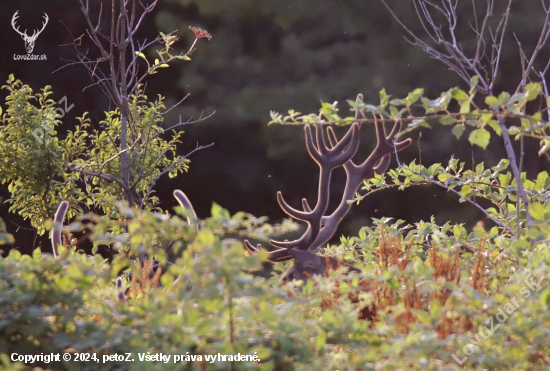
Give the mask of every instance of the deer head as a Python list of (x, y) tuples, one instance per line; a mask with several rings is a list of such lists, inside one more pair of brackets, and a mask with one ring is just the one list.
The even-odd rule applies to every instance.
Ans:
[(16, 20), (19, 16), (17, 10), (12, 17), (11, 24), (14, 30), (21, 35), (25, 43), (25, 46), (27, 53), (31, 54), (34, 48), (35, 42), (38, 36), (45, 28), (47, 24), (49, 19), (45, 12), (44, 16), (45, 21), (43, 23), (42, 29), (38, 30), (34, 30), (33, 34), (31, 36), (27, 35), (26, 30), (24, 32), (20, 32), (18, 26), (16, 26)]
[[(327, 145), (321, 124), (315, 125), (315, 144), (309, 124), (305, 126), (305, 143), (309, 154), (318, 165), (320, 169), (319, 184), (316, 204), (314, 208), (310, 207), (306, 199), (302, 199), (302, 211), (291, 207), (284, 199), (281, 192), (277, 192), (277, 200), (282, 210), (294, 219), (305, 222), (307, 226), (305, 233), (299, 238), (293, 241), (280, 241), (270, 240), (271, 245), (279, 249), (269, 253), (269, 262), (280, 262), (294, 259), (295, 265), (282, 277), (285, 281), (295, 279), (306, 279), (316, 274), (327, 274), (328, 270), (342, 266), (346, 266), (352, 270), (357, 269), (333, 258), (323, 257), (316, 255), (322, 251), (321, 246), (333, 236), (340, 222), (350, 210), (351, 206), (347, 201), (352, 199), (357, 189), (362, 182), (384, 172), (389, 165), (391, 153), (405, 149), (411, 142), (411, 138), (400, 142), (394, 141), (401, 128), (401, 122), (397, 120), (388, 136), (383, 121), (375, 119), (377, 144), (374, 150), (362, 164), (356, 165), (352, 159), (357, 150), (359, 143), (360, 118), (364, 118), (363, 113), (357, 110), (354, 122), (343, 138), (339, 141), (331, 127), (327, 127), (327, 134), (330, 145)], [(331, 175), (332, 170), (341, 166), (344, 167), (347, 179), (341, 202), (333, 213), (325, 216), (329, 204)], [(255, 252), (262, 248), (259, 244), (256, 248), (246, 240), (245, 245), (250, 252)], [(362, 100), (362, 95), (358, 94), (357, 100)]]

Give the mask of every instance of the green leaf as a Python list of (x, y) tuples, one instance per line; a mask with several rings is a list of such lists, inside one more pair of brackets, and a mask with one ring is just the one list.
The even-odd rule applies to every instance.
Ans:
[(467, 230), (461, 225), (454, 225), (453, 227), (453, 231), (454, 235), (457, 239), (465, 241), (466, 239), (467, 241)]
[(461, 189), (460, 194), (466, 197), (470, 196), (471, 192), (472, 192), (472, 188), (468, 185), (463, 185)]
[(547, 172), (545, 170), (537, 175), (537, 179), (535, 185), (535, 190), (540, 191), (545, 189), (548, 185), (547, 183), (548, 183), (549, 176)]
[(477, 164), (475, 169), (475, 173), (479, 175), (482, 174), (485, 169), (484, 166), (483, 162), (479, 164)]
[(147, 61), (147, 60), (146, 56), (142, 53), (138, 51), (136, 51), (135, 54)]
[(486, 129), (482, 128), (481, 129), (477, 129), (473, 131), (470, 134), (469, 139), (468, 139), (472, 145), (477, 145), (483, 148), (484, 150), (488, 146), (490, 139), (491, 135), (490, 134)]
[(450, 115), (445, 115), (439, 119), (439, 121), (442, 125), (446, 125), (445, 126), (454, 124), (457, 120), (452, 116)]
[(493, 96), (487, 96), (485, 99), (485, 103), (490, 106), (499, 104), (497, 97)]
[(532, 82), (527, 84), (525, 88), (525, 92), (527, 93), (527, 100), (530, 101), (535, 99), (539, 96), (542, 91), (542, 87), (540, 83), (536, 82)]
[(316, 338), (316, 348), (319, 350), (323, 348), (326, 343), (326, 339), (327, 339), (326, 333), (324, 330), (320, 330)]
[(495, 132), (498, 136), (502, 136), (501, 135), (502, 130), (500, 126), (496, 120), (489, 120), (487, 123)]
[(410, 92), (405, 100), (408, 106), (414, 103), (423, 95), (424, 91), (424, 89), (422, 88), (418, 88), (411, 92)]
[(419, 310), (415, 312), (415, 316), (425, 325), (431, 325), (431, 319), (429, 315), (423, 311)]
[(175, 281), (174, 277), (170, 274), (168, 273), (166, 273), (162, 275), (160, 280), (163, 287), (166, 287), (171, 288)]
[(503, 104), (507, 103), (510, 98), (510, 94), (506, 92), (502, 92), (498, 97), (498, 103), (501, 105), (505, 105)]
[(452, 132), (456, 137), (457, 139), (461, 139), (460, 138), (465, 130), (465, 128), (463, 124), (458, 124), (453, 127)]
[(390, 95), (387, 95), (387, 94), (384, 87), (379, 93), (380, 97), (380, 108), (383, 109), (388, 105), (389, 101)]
[(451, 96), (455, 99), (460, 103), (464, 100), (468, 99), (469, 97), (469, 95), (464, 91), (458, 88), (453, 88), (451, 91)]
[(493, 117), (493, 113), (483, 113), (481, 116), (481, 122), (486, 123), (488, 123)]
[(541, 304), (545, 306), (550, 306), (550, 289), (545, 289), (541, 294)]
[(460, 107), (460, 114), (466, 114), (470, 113), (470, 102), (471, 101), (467, 100), (463, 102)]
[(475, 89), (479, 82), (479, 76), (475, 75), (471, 77), (470, 82), (470, 94), (472, 94), (475, 90)]
[(535, 219), (539, 220), (543, 220), (544, 218), (544, 213), (545, 209), (544, 206), (537, 202), (529, 204), (529, 214)]
[(501, 159), (499, 163), (495, 166), (492, 169), (499, 172), (504, 170), (508, 167), (510, 162), (509, 161), (508, 159)]

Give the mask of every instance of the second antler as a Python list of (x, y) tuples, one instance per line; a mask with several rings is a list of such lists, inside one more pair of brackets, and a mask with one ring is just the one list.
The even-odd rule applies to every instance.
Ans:
[[(284, 212), (293, 218), (307, 223), (307, 229), (301, 237), (293, 241), (280, 241), (270, 240), (271, 245), (280, 248), (269, 253), (269, 261), (278, 262), (295, 259), (289, 250), (296, 249), (311, 252), (320, 252), (320, 246), (327, 242), (334, 234), (340, 222), (350, 210), (351, 206), (347, 201), (352, 199), (357, 189), (363, 181), (374, 177), (375, 174), (383, 174), (389, 165), (391, 153), (405, 149), (411, 142), (411, 138), (395, 143), (395, 139), (401, 128), (401, 122), (397, 120), (388, 136), (383, 121), (375, 120), (377, 144), (374, 150), (362, 164), (356, 165), (352, 159), (358, 149), (361, 112), (357, 111), (354, 122), (342, 139), (338, 140), (331, 127), (327, 127), (327, 134), (330, 145), (327, 145), (321, 125), (317, 124), (315, 128), (315, 145), (309, 124), (305, 126), (305, 142), (309, 154), (319, 166), (320, 172), (317, 202), (313, 210), (309, 205), (306, 199), (302, 199), (302, 211), (292, 207), (284, 200), (281, 192), (277, 192), (277, 201)], [(344, 167), (347, 179), (341, 202), (331, 215), (325, 216), (329, 202), (330, 192), (330, 183), (332, 170), (340, 166)], [(245, 245), (249, 251), (254, 252), (261, 248), (259, 244), (256, 248), (245, 240)], [(357, 100), (362, 100), (362, 95), (358, 94)]]

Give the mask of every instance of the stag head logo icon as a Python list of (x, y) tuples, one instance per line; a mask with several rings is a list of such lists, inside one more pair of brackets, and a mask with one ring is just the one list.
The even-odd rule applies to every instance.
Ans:
[(27, 30), (24, 32), (19, 31), (19, 29), (16, 25), (16, 21), (19, 16), (17, 10), (13, 16), (11, 22), (13, 28), (16, 32), (20, 34), (23, 39), (25, 43), (25, 47), (28, 54), (32, 53), (35, 45), (35, 42), (40, 33), (43, 31), (47, 24), (49, 19), (47, 14), (44, 12), (44, 20), (43, 24), (42, 29), (38, 30), (34, 30), (33, 34), (31, 36), (27, 35)]

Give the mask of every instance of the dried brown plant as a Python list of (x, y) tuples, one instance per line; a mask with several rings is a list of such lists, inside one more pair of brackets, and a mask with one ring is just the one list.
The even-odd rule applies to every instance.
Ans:
[(151, 287), (158, 287), (162, 273), (162, 267), (159, 265), (153, 274), (153, 269), (155, 264), (155, 260), (145, 260), (141, 266), (138, 266), (139, 278), (137, 274), (133, 274), (131, 278), (130, 283), (131, 284), (128, 297), (138, 298), (139, 297), (144, 297), (145, 295)]

